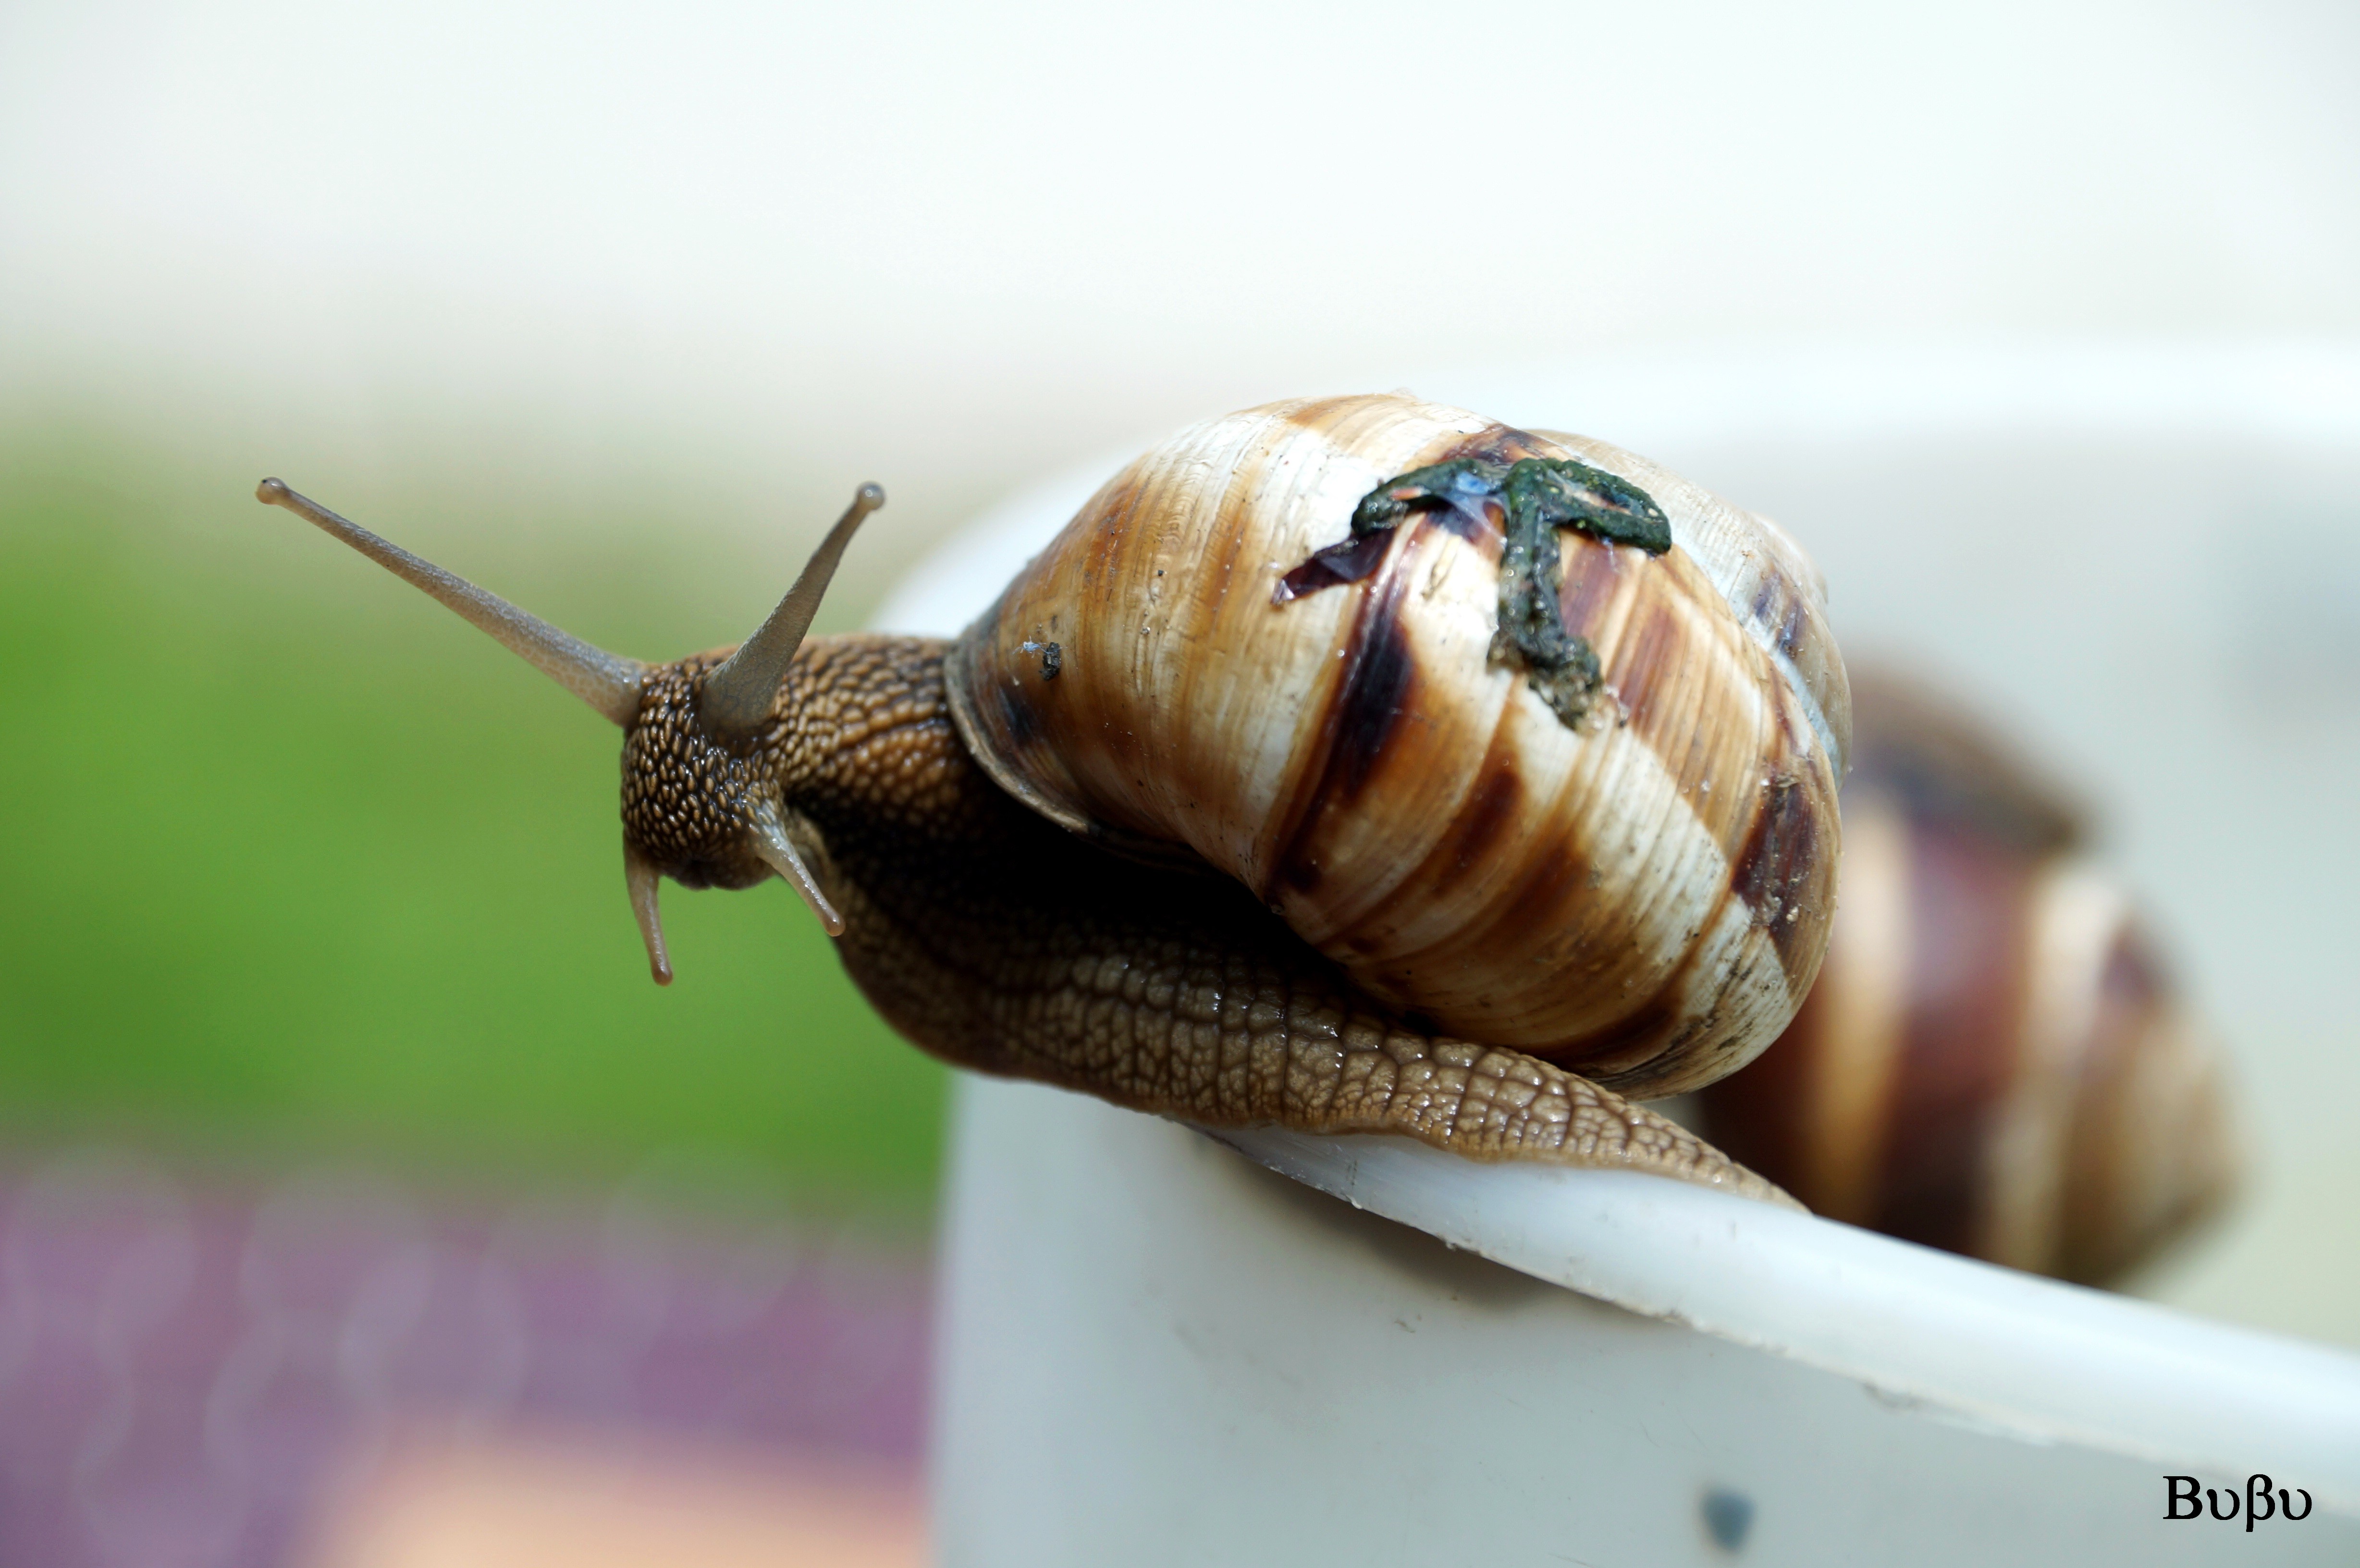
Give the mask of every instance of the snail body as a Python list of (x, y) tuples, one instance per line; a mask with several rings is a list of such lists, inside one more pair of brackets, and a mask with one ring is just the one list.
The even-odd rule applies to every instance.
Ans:
[(2016, 1268), (2092, 1283), (2113, 1279), (2156, 1252), (2223, 1202), (2239, 1165), (2221, 1051), (2176, 985), (2155, 940), (2119, 881), (2090, 852), (2081, 811), (1991, 730), (1921, 684), (1885, 675), (1859, 685), (1856, 766), (1845, 788), (1845, 898), (1819, 985), (1785, 1034), (1748, 1071), (1705, 1089), (1697, 1101), (1704, 1132), (1826, 1216)]
[(741, 646), (654, 667), (595, 650), (267, 481), (261, 492), (377, 558), (534, 661), (623, 727), (626, 880), (657, 978), (669, 978), (656, 889), (789, 880), (829, 927), (853, 979), (901, 1033), (956, 1064), (1050, 1082), (1198, 1123), (1406, 1133), (1467, 1156), (1636, 1167), (1772, 1198), (1776, 1190), (1621, 1093), (1669, 1094), (1736, 1068), (1777, 1033), (1811, 985), (1830, 912), (1848, 696), (1810, 565), (1783, 534), (1615, 450), (1392, 396), (1277, 404), (1187, 430), (1114, 480), (960, 640), (803, 637), (836, 559), (880, 494), (866, 489), (766, 625)]

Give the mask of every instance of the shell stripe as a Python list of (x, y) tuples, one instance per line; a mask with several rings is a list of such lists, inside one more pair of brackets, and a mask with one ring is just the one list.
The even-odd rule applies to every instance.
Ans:
[(1877, 1228), (1933, 1246), (1965, 1252), (1976, 1240), (1984, 1150), (1993, 1119), (2006, 1094), (2012, 1063), (2008, 1053), (1984, 1049), (1988, 1040), (2013, 1040), (2020, 1025), (2031, 974), (2025, 909), (2033, 892), (2033, 877), (2024, 864), (1963, 834), (1921, 824), (1911, 842), (1909, 861), (1912, 985), (1892, 1091)]
[[(1305, 784), (1288, 802), (1281, 815), (1262, 898), (1273, 902), (1281, 886), (1296, 892), (1310, 892), (1322, 878), (1312, 838), (1325, 812), (1349, 805), (1362, 790), (1382, 756), (1419, 678), (1415, 660), (1399, 618), (1403, 572), (1391, 570), (1357, 594), (1347, 637), (1343, 676), (1330, 698), (1319, 705), (1320, 717), (1310, 750), (1297, 760)], [(1402, 551), (1404, 529), (1390, 531), (1384, 557)]]

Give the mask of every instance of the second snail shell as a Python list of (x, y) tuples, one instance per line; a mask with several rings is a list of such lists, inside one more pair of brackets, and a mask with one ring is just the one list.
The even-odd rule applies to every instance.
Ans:
[[(1676, 1094), (1734, 1071), (1778, 1033), (1812, 986), (1831, 916), (1850, 698), (1816, 570), (1784, 531), (1629, 453), (1574, 436), (1513, 430), (1465, 411), (1395, 395), (1281, 402), (1199, 424), (1110, 480), (952, 649), (945, 671), (954, 717), (971, 752), (1002, 787), (1050, 818), (1130, 855), (1196, 859), (1239, 879), (1372, 996), (1441, 1032), (1529, 1051), (1636, 1098)], [(1309, 569), (1349, 544), (1344, 523), (1380, 485), (1434, 465), (1470, 460), (1502, 470), (1527, 458), (1587, 466), (1644, 494), (1668, 521), (1671, 548), (1657, 553), (1568, 528), (1558, 533), (1563, 628), (1595, 650), (1596, 695), (1568, 715), (1497, 648), (1506, 513), (1497, 497), (1412, 506), (1337, 580)]]
[(1845, 789), (1845, 896), (1819, 986), (1786, 1032), (1750, 1070), (1708, 1088), (1696, 1105), (1706, 1136), (1826, 1216), (2003, 1264), (2092, 1283), (2117, 1279), (2223, 1206), (2243, 1166), (2227, 1065), (2219, 1040), (2193, 1007), (2125, 887), (2092, 852), (2081, 810), (1994, 730), (1921, 682), (1885, 674), (1860, 682), (1857, 766)]

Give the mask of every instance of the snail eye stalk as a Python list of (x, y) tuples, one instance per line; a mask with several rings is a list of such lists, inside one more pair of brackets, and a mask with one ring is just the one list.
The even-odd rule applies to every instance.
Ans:
[(814, 551), (792, 588), (752, 636), (704, 679), (698, 699), (698, 721), (707, 735), (726, 745), (744, 740), (759, 730), (770, 715), (781, 682), (816, 612), (847, 546), (863, 520), (885, 503), (883, 488), (871, 482), (859, 487), (852, 503)]
[(276, 478), (264, 478), (256, 489), (258, 501), (291, 511), (432, 596), (529, 662), (617, 725), (627, 725), (635, 715), (649, 668), (639, 661), (606, 652), (399, 547), (296, 492)]

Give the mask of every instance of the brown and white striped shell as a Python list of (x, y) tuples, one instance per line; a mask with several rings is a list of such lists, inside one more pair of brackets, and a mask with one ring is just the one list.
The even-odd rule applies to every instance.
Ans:
[(2025, 1269), (2092, 1282), (2120, 1274), (2220, 1203), (2239, 1165), (2222, 1053), (2178, 993), (2121, 884), (2088, 854), (2079, 812), (1992, 733), (1919, 685), (1886, 676), (1860, 684), (1857, 765), (1844, 790), (1844, 900), (1819, 983), (1786, 1034), (1754, 1066), (1699, 1096), (1706, 1134), (1824, 1215)]
[[(1197, 425), (1141, 458), (1101, 490), (956, 645), (945, 667), (954, 713), (968, 746), (1002, 786), (1054, 821), (1136, 855), (1192, 855), (1240, 880), (1375, 997), (1443, 1031), (1546, 1057), (1634, 1097), (1675, 1094), (1734, 1071), (1778, 1033), (1813, 985), (1832, 910), (1849, 694), (1815, 569), (1785, 532), (1626, 452), (1578, 437), (1524, 430), (1401, 395), (1282, 402)], [(1355, 511), (1389, 482), (1462, 459), (1492, 474), (1530, 458), (1549, 474), (1594, 474), (1634, 517), (1650, 499), (1670, 528), (1661, 554), (1572, 524), (1557, 532), (1562, 628), (1595, 652), (1593, 681), (1568, 697), (1503, 644), (1503, 548), (1515, 526), (1505, 500), (1476, 495), (1445, 505), (1411, 485), (1393, 526), (1361, 535)]]

